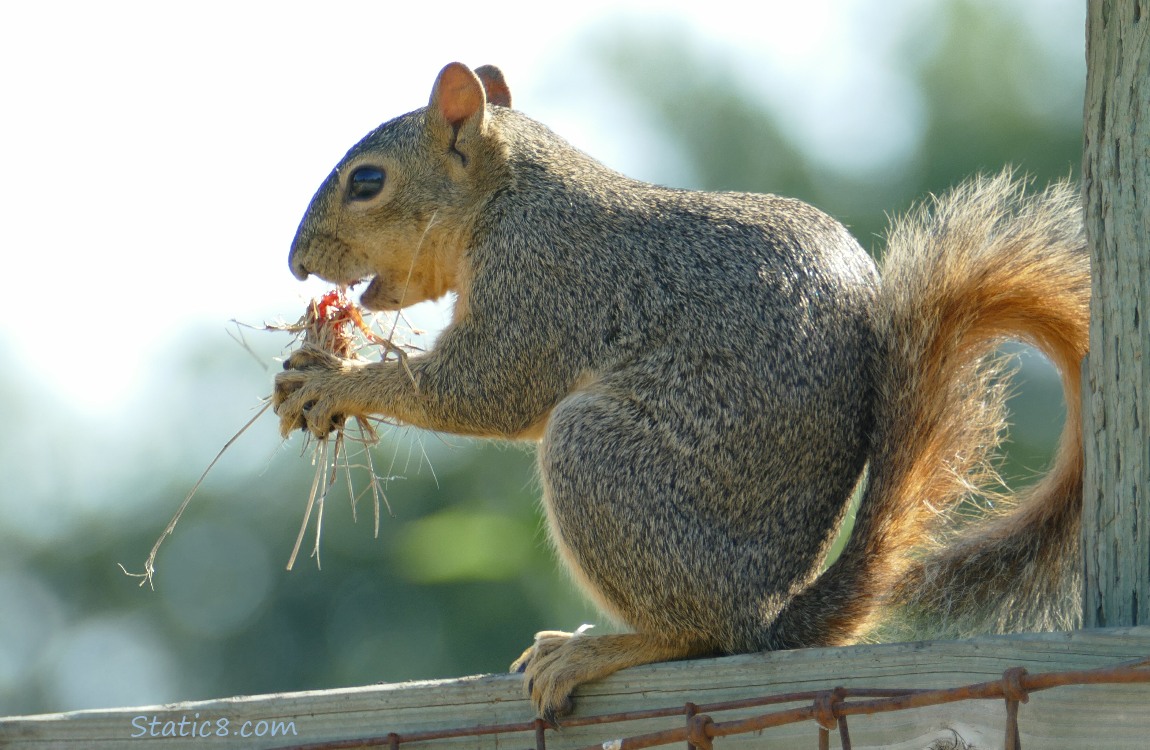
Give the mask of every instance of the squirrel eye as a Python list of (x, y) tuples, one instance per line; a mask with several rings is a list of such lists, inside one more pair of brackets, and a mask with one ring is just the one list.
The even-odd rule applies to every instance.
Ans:
[(365, 166), (357, 169), (351, 174), (348, 189), (350, 198), (354, 200), (368, 200), (379, 194), (383, 187), (385, 176), (381, 169), (369, 166)]

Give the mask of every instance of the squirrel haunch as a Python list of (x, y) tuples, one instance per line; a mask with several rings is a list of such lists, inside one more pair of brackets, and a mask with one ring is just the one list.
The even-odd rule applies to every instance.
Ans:
[[(986, 483), (1002, 420), (1004, 388), (996, 378), (993, 350), (1004, 338), (1020, 338), (1042, 349), (1061, 368), (1071, 403), (1077, 401), (1077, 364), (1086, 351), (1088, 264), (1075, 189), (1062, 184), (1030, 198), (1009, 174), (973, 181), (891, 227), (882, 283), (870, 258), (841, 224), (806, 203), (777, 196), (673, 190), (636, 181), (608, 169), (510, 106), (510, 91), (498, 69), (450, 64), (436, 81), (428, 106), (383, 124), (351, 149), (319, 189), (301, 223), (289, 257), (293, 273), (345, 284), (370, 279), (361, 301), (372, 309), (397, 309), (453, 291), (457, 296), (452, 322), (424, 356), (355, 368), (302, 366), (278, 376), (274, 403), (286, 430), (300, 424), (320, 436), (332, 429), (332, 415), (377, 412), (419, 427), (462, 434), (536, 440), (551, 540), (574, 578), (605, 612), (635, 632), (597, 636), (544, 632), (519, 661), (537, 709), (549, 719), (569, 708), (574, 686), (635, 664), (709, 654), (849, 643), (871, 630), (889, 606), (966, 628), (1022, 625), (1018, 612), (1043, 625), (1065, 622), (1065, 590), (1073, 588), (1081, 469), (1078, 412), (1071, 407), (1056, 466), (1016, 509), (948, 536), (954, 509)], [(821, 571), (865, 465), (869, 476), (854, 532), (839, 560)]]

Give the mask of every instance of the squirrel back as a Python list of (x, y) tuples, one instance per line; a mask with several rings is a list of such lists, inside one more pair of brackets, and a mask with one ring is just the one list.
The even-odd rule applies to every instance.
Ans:
[[(363, 365), (304, 350), (294, 354), (277, 380), (275, 402), (283, 431), (299, 427), (324, 436), (350, 415), (381, 414), (419, 427), (463, 434), (537, 440), (544, 504), (555, 549), (576, 581), (603, 610), (633, 632), (596, 636), (543, 632), (519, 661), (538, 710), (549, 718), (565, 709), (574, 686), (630, 665), (709, 654), (848, 643), (865, 636), (892, 606), (950, 626), (1060, 624), (1065, 584), (1072, 583), (1082, 480), (1076, 369), (1085, 350), (1089, 277), (1079, 209), (1070, 186), (1056, 186), (1030, 199), (1009, 174), (973, 181), (892, 226), (881, 284), (871, 260), (842, 225), (808, 204), (778, 196), (674, 190), (633, 180), (610, 170), (510, 106), (510, 92), (497, 69), (450, 64), (439, 74), (428, 106), (386, 123), (355, 145), (320, 187), (298, 229), (289, 264), (300, 279), (312, 273), (346, 286), (370, 278), (361, 300), (371, 309), (395, 309), (455, 291), (454, 317), (431, 351), (407, 361)], [(1021, 338), (1043, 350), (1062, 371), (1070, 406), (1060, 453), (1047, 479), (1009, 510), (958, 527), (964, 502), (987, 491), (1003, 419), (1004, 387), (993, 351), (1004, 338)], [(865, 463), (869, 475), (852, 536), (835, 564), (822, 570)]]

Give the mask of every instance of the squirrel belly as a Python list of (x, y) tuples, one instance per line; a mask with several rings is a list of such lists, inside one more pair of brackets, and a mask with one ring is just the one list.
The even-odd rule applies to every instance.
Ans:
[[(673, 190), (636, 181), (606, 168), (511, 106), (511, 94), (498, 69), (450, 64), (439, 74), (427, 106), (382, 125), (352, 148), (316, 193), (293, 242), (290, 269), (344, 284), (371, 279), (361, 302), (373, 309), (398, 309), (454, 290), (457, 309), (431, 351), (407, 361), (335, 369), (302, 359), (277, 377), (274, 401), (284, 431), (299, 426), (323, 436), (346, 414), (381, 414), (419, 427), (468, 435), (536, 439), (550, 537), (573, 578), (604, 611), (633, 632), (594, 636), (544, 632), (518, 661), (537, 711), (549, 719), (569, 709), (575, 686), (636, 664), (710, 654), (849, 643), (871, 631), (890, 607), (965, 630), (1067, 622), (1064, 592), (1073, 586), (1074, 548), (1081, 491), (1081, 455), (1077, 410), (1071, 407), (1056, 466), (1016, 509), (957, 530), (954, 510), (987, 485), (1002, 423), (1004, 392), (992, 353), (1004, 338), (1019, 338), (1041, 348), (1061, 370), (1070, 402), (1077, 399), (1077, 363), (1085, 353), (1089, 271), (1075, 189), (1062, 184), (1031, 198), (1010, 175), (976, 180), (892, 226), (881, 283), (872, 261), (840, 223), (801, 201), (768, 195)], [(822, 571), (859, 477), (869, 463), (868, 479), (853, 535), (837, 562)], [(1019, 590), (1043, 592), (1018, 618)]]

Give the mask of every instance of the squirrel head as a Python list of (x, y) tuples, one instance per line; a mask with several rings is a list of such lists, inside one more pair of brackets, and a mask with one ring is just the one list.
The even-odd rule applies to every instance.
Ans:
[(301, 281), (311, 273), (341, 286), (371, 279), (360, 300), (368, 310), (395, 310), (445, 294), (466, 279), (462, 267), (477, 218), (491, 195), (508, 181), (506, 149), (487, 105), (511, 107), (511, 95), (500, 71), (491, 65), (472, 70), (460, 63), (450, 63), (438, 74), (427, 106), (387, 122), (367, 135), (347, 153), (316, 192), (297, 230), (289, 258), (290, 269)]

